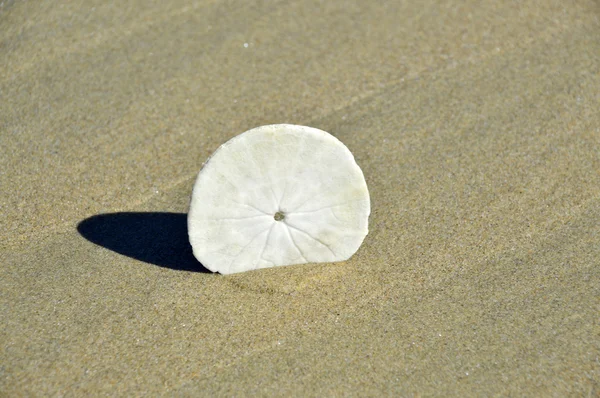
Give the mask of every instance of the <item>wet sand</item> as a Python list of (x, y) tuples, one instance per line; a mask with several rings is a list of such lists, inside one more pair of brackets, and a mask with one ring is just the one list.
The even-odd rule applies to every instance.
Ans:
[[(118, 2), (5, 2), (0, 7), (0, 188), (0, 390), (7, 396), (159, 395), (198, 396), (405, 396), (424, 395), (597, 396), (600, 392), (600, 9), (598, 1), (534, 1), (483, 5), (476, 1), (293, 1), (153, 1)], [(293, 123), (317, 127), (335, 135), (352, 150), (365, 175), (371, 195), (370, 233), (357, 254), (345, 263), (303, 265), (224, 276), (207, 272), (194, 260), (186, 240), (185, 217), (194, 179), (203, 162), (221, 143), (250, 128), (271, 123)]]

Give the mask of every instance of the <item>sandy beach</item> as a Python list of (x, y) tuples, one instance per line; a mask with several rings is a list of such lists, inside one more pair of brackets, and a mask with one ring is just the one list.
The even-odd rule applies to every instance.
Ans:
[[(0, 396), (526, 396), (600, 396), (600, 4), (596, 0), (481, 3), (469, 0), (342, 1), (136, 0), (128, 2), (11, 0), (0, 3), (0, 364)], [(186, 217), (193, 183), (203, 162), (225, 141), (253, 127), (275, 123), (303, 124), (328, 131), (349, 147), (365, 175), (371, 198), (370, 232), (358, 252), (345, 263), (299, 265), (224, 276), (208, 272), (193, 258), (187, 238)]]

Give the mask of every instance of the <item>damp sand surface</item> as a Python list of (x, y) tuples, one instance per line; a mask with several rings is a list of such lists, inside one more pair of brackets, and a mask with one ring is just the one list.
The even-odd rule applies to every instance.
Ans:
[[(260, 396), (597, 396), (600, 392), (600, 112), (600, 9), (596, 1), (545, 1), (489, 3), (468, 0), (380, 2), (350, 1), (132, 1), (125, 4), (92, 0), (85, 2), (5, 1), (0, 7), (0, 341), (0, 391), (9, 396), (99, 395)], [(332, 133), (349, 147), (364, 172), (371, 196), (370, 232), (357, 254), (344, 263), (303, 265), (223, 276), (206, 272), (190, 254), (185, 219), (193, 182), (201, 165), (220, 144), (250, 128), (274, 122), (313, 126)]]

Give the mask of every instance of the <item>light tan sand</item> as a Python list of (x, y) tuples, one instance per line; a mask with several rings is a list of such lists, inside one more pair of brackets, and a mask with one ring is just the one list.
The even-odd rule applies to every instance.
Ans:
[[(598, 1), (530, 1), (526, 2), (432, 1), (223, 1), (8, 1), (0, 6), (0, 391), (6, 396), (169, 395), (235, 396), (254, 395), (338, 396), (425, 395), (596, 396), (600, 395), (600, 10)], [(297, 123), (321, 128), (337, 136), (353, 151), (366, 176), (372, 199), (371, 231), (357, 255), (345, 263), (296, 266), (227, 276), (193, 272), (182, 226), (194, 178), (204, 160), (224, 141), (250, 128), (269, 123)], [(172, 212), (177, 214), (120, 214), (114, 212)]]

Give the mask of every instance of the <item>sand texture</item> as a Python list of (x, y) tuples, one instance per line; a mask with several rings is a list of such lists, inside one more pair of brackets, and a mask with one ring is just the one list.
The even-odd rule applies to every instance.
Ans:
[[(95, 1), (8, 0), (0, 3), (0, 339), (0, 395), (5, 396), (540, 396), (599, 396), (600, 389), (600, 4), (597, 0), (480, 2), (475, 0), (333, 1)], [(293, 266), (225, 276), (205, 272), (194, 260), (188, 243), (185, 220), (192, 186), (201, 165), (220, 144), (250, 128), (275, 122), (313, 126), (330, 132), (349, 147), (364, 172), (371, 196), (370, 232), (357, 254), (344, 263)]]

